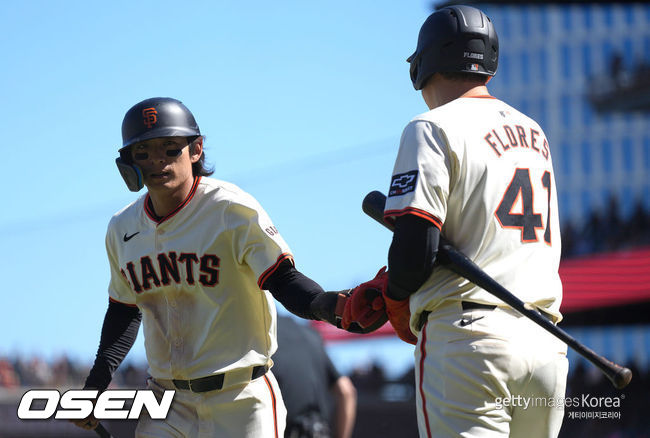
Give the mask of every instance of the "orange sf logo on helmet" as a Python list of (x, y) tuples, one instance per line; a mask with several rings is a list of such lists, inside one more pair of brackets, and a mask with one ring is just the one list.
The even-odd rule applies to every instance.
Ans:
[(151, 107), (150, 108), (146, 108), (142, 110), (143, 117), (143, 121), (145, 126), (150, 129), (157, 121), (157, 112), (155, 108)]

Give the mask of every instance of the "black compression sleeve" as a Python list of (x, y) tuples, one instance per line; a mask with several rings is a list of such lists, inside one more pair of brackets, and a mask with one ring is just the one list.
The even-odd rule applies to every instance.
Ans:
[(398, 300), (406, 299), (420, 287), (431, 275), (437, 253), (440, 235), (440, 230), (430, 222), (422, 218), (412, 215), (406, 215), (397, 218), (393, 238), (388, 257), (388, 268), (389, 284), (387, 295), (391, 298)]
[(109, 305), (104, 319), (99, 346), (94, 364), (86, 380), (84, 388), (93, 388), (102, 391), (107, 388), (115, 371), (130, 350), (136, 338), (141, 321), (142, 315), (137, 307), (111, 301)]
[(276, 270), (266, 281), (263, 285), (263, 289), (269, 290), (274, 297), (289, 311), (305, 319), (316, 319), (310, 309), (311, 303), (315, 296), (324, 292), (321, 286), (297, 270), (295, 268), (289, 260), (284, 260)]

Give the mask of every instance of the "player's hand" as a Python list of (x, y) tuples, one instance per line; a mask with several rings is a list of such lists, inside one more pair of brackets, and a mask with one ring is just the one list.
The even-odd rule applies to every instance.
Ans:
[[(89, 416), (83, 419), (73, 419), (67, 420), (79, 427), (86, 430), (92, 430), (96, 429), (99, 423), (99, 420), (95, 418), (94, 414), (92, 412)], [(84, 386), (84, 389), (96, 389), (98, 388), (88, 387)], [(93, 406), (94, 404), (96, 402), (93, 402)]]
[(345, 302), (341, 322), (341, 328), (356, 333), (368, 333), (376, 330), (383, 326), (388, 319), (385, 308), (383, 297), (384, 292), (387, 286), (388, 278), (386, 271), (386, 267), (383, 267), (372, 280), (361, 284), (351, 291), (348, 298)]
[(324, 292), (317, 295), (311, 302), (310, 309), (315, 319), (327, 322), (341, 329), (341, 319), (345, 302), (348, 298), (348, 291), (342, 291), (340, 292)]
[(85, 418), (86, 419), (74, 419), (68, 420), (77, 426), (86, 430), (92, 430), (96, 429), (100, 421), (96, 419), (92, 413), (90, 416)]
[(389, 320), (399, 338), (406, 342), (414, 345), (417, 344), (417, 337), (412, 332), (410, 328), (410, 320), (411, 314), (409, 304), (409, 299), (399, 301), (389, 298), (384, 292), (383, 299), (386, 307), (386, 311)]
[(325, 292), (316, 296), (311, 304), (311, 311), (315, 318), (326, 322), (353, 333), (368, 333), (376, 330), (385, 324), (388, 318), (384, 308), (384, 304), (382, 296), (387, 284), (386, 268), (384, 266), (374, 279), (364, 283), (349, 291), (333, 292)]

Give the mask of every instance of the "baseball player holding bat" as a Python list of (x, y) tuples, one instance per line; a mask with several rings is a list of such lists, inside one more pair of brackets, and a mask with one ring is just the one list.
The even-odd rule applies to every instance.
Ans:
[[(304, 318), (323, 320), (339, 326), (344, 312), (351, 313), (349, 294), (327, 292), (296, 269), (290, 249), (260, 204), (250, 195), (231, 183), (210, 178), (212, 171), (206, 167), (202, 136), (193, 114), (180, 101), (170, 98), (151, 98), (134, 105), (125, 115), (122, 126), (122, 143), (116, 163), (129, 189), (136, 192), (147, 186), (146, 193), (114, 215), (108, 226), (106, 245), (110, 268), (109, 300), (96, 359), (84, 387), (105, 391), (113, 374), (132, 346), (142, 320), (150, 376), (148, 387), (159, 394), (168, 389), (176, 391), (167, 420), (140, 418), (136, 431), (137, 437), (283, 437), (286, 411), (276, 380), (271, 372), (272, 356), (277, 349), (275, 298), (292, 312)], [(368, 283), (358, 288), (370, 299), (374, 295), (377, 306), (357, 318), (359, 323), (346, 323), (347, 330), (363, 333), (375, 329), (387, 321), (378, 286)], [(73, 422), (84, 429), (96, 429), (98, 421), (91, 417)]]
[[(431, 14), (421, 27), (416, 50), (408, 59), (413, 87), (420, 91), (430, 111), (415, 117), (403, 130), (383, 217), (394, 224), (394, 234), (388, 257), (388, 273), (381, 273), (376, 280), (385, 282), (384, 299), (389, 319), (401, 338), (415, 344), (416, 395), (419, 432), (421, 437), (557, 437), (562, 423), (563, 407), (556, 402), (564, 397), (568, 367), (565, 344), (494, 296), (443, 266), (434, 266), (441, 233), (480, 268), (554, 323), (559, 322), (562, 287), (559, 276), (560, 240), (556, 189), (550, 147), (544, 132), (535, 121), (489, 94), (485, 84), (497, 71), (498, 41), (492, 21), (480, 10), (467, 6), (450, 6)], [(378, 307), (358, 293), (353, 296), (352, 312), (342, 324), (356, 320), (356, 310)]]

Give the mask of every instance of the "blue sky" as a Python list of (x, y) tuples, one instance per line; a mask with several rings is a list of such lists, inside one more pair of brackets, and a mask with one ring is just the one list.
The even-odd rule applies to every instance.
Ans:
[[(0, 321), (0, 355), (38, 355), (49, 359), (65, 353), (85, 362), (93, 359), (107, 302), (108, 267), (103, 240), (110, 215), (136, 198), (126, 188), (113, 162), (121, 141), (120, 127), (124, 113), (136, 102), (155, 95), (179, 98), (191, 109), (207, 139), (207, 160), (216, 167), (215, 177), (231, 181), (253, 194), (265, 207), (294, 252), (298, 268), (329, 290), (343, 289), (371, 278), (385, 261), (391, 235), (364, 215), (359, 205), (366, 192), (387, 187), (401, 130), (412, 117), (426, 110), (419, 93), (412, 89), (405, 60), (415, 48), (418, 29), (430, 12), (430, 1), (237, 2), (233, 1), (52, 2), (35, 0), (27, 2), (3, 2), (0, 6), (0, 50), (3, 54), (0, 119), (5, 137), (5, 212), (0, 218), (0, 232), (3, 317)], [(401, 364), (410, 362), (412, 347), (395, 340), (332, 348), (342, 364), (353, 364), (389, 355)], [(141, 335), (128, 359), (145, 360)]]

